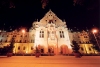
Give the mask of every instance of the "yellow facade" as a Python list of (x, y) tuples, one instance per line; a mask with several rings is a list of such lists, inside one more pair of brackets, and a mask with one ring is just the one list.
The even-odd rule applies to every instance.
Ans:
[[(11, 38), (13, 37), (15, 38), (15, 40), (13, 52), (15, 54), (24, 54), (22, 55), (27, 54), (34, 54), (36, 49), (34, 46), (35, 46), (34, 43), (34, 38), (32, 38), (30, 37), (34, 35), (30, 34), (30, 36), (28, 32), (26, 32), (23, 37), (22, 34), (18, 32), (17, 31), (15, 35), (14, 32), (12, 33), (13, 32), (9, 32), (9, 36), (8, 34), (7, 36), (8, 32), (5, 33), (7, 34), (3, 33), (2, 32), (3, 38), (2, 36), (2, 42), (0, 42), (4, 45), (0, 45), (0, 47), (3, 47), (9, 45), (10, 43)], [(80, 32), (72, 32), (74, 33), (70, 32), (70, 34), (71, 40), (75, 40), (80, 46), (80, 50), (79, 51), (83, 54), (98, 54), (98, 52), (94, 49), (92, 48), (93, 44), (90, 43), (88, 33), (84, 31)], [(40, 49), (44, 49), (44, 52), (42, 53), (47, 53), (48, 51), (49, 48), (53, 53), (54, 51), (54, 54), (58, 54), (56, 53), (61, 54), (72, 54), (70, 52), (72, 51), (68, 48), (69, 47), (63, 44), (59, 47), (60, 46), (51, 45), (47, 47), (44, 45), (41, 46), (40, 44)], [(3, 34), (4, 34), (5, 34), (4, 36)], [(13, 36), (17, 36), (15, 37)], [(62, 53), (59, 53), (60, 52)]]
[(89, 36), (89, 33), (85, 31), (81, 31), (83, 32), (74, 32), (73, 35), (73, 40), (75, 40), (80, 46), (80, 50), (79, 51), (83, 54), (98, 54), (98, 52), (94, 49), (92, 48), (93, 44), (91, 44)]

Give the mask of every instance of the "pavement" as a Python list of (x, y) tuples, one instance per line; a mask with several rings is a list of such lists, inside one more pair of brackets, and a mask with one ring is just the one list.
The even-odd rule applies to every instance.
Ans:
[(13, 57), (0, 56), (0, 67), (100, 67), (100, 56), (84, 56), (80, 58), (76, 58), (73, 56), (41, 56), (38, 58), (37, 58), (34, 56), (11, 56)]

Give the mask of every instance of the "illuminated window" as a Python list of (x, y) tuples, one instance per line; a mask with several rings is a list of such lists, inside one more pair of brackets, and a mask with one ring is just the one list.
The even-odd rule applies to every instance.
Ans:
[(60, 38), (62, 38), (62, 35), (60, 35)]
[(9, 35), (6, 36), (9, 37)]
[(41, 49), (41, 53), (44, 53), (44, 49)]
[(25, 50), (26, 49), (24, 45), (23, 50)]
[(25, 44), (27, 42), (25, 39)]
[(18, 50), (20, 50), (20, 46), (19, 45)]
[(83, 45), (85, 43), (83, 40)]
[(7, 40), (4, 41), (7, 42)]
[(44, 31), (40, 31), (40, 38), (44, 38)]
[(27, 36), (28, 35), (24, 36), (27, 37)]
[(78, 42), (81, 43), (81, 41)]
[(81, 50), (83, 51), (84, 50), (81, 46)]
[(19, 36), (22, 37), (22, 36), (23, 35)]
[(89, 48), (89, 51), (91, 51), (91, 48)]
[(78, 38), (80, 38), (79, 35)]
[(0, 42), (2, 42), (2, 38), (1, 41)]
[(16, 44), (18, 41), (19, 40), (16, 40)]
[(16, 36), (17, 35), (13, 36), (16, 37)]
[(42, 34), (42, 38), (44, 38), (44, 34)]
[(22, 42), (20, 39), (20, 44)]
[(33, 50), (33, 46), (31, 46), (31, 50)]
[(59, 31), (60, 33), (60, 38), (65, 38), (64, 33), (63, 31)]
[(1, 36), (4, 37), (4, 35)]

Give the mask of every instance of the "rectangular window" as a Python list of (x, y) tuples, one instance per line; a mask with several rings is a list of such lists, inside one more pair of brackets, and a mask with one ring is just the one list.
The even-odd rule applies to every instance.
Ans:
[(44, 31), (40, 31), (40, 35), (39, 36), (40, 38), (44, 38)]
[(64, 33), (63, 31), (59, 31), (60, 35), (60, 38), (65, 38)]
[(44, 38), (44, 34), (42, 34), (42, 38)]
[(33, 42), (34, 44), (34, 39)]

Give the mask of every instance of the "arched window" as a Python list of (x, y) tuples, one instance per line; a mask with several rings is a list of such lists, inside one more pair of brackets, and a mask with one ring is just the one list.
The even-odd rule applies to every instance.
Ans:
[(23, 50), (25, 50), (26, 49), (24, 45)]
[(83, 48), (81, 47), (82, 52), (83, 50)]
[(31, 46), (31, 50), (33, 50), (33, 46)]
[(89, 51), (91, 51), (91, 48), (89, 46)]
[(19, 45), (18, 50), (20, 50), (20, 46)]

